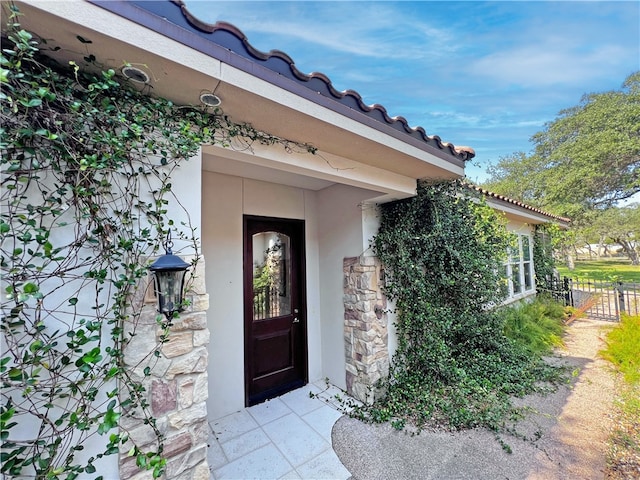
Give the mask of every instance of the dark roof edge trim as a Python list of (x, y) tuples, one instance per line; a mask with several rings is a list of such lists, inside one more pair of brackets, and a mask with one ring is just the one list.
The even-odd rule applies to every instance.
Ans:
[(427, 140), (435, 140), (441, 149), (450, 148), (452, 154), (464, 161), (470, 160), (476, 155), (471, 147), (457, 147), (447, 142), (443, 142), (439, 136), (427, 134), (423, 127), (410, 127), (407, 120), (402, 116), (391, 117), (384, 106), (379, 104), (367, 105), (357, 91), (349, 89), (344, 91), (337, 91), (329, 77), (319, 72), (314, 72), (307, 74), (298, 70), (292, 58), (287, 54), (279, 50), (272, 50), (266, 53), (255, 48), (249, 41), (245, 34), (236, 26), (226, 22), (219, 21), (214, 24), (203, 22), (190, 12), (186, 6), (184, 0), (169, 0), (180, 8), (182, 13), (190, 24), (195, 28), (206, 33), (212, 33), (219, 29), (230, 31), (240, 39), (247, 50), (251, 55), (263, 61), (276, 57), (286, 62), (297, 79), (304, 82), (308, 82), (313, 79), (321, 79), (334, 97), (341, 99), (349, 95), (356, 99), (361, 110), (368, 113), (377, 110), (382, 114), (386, 123), (391, 124), (397, 122), (401, 123), (407, 133), (419, 132)]
[[(201, 21), (189, 13), (182, 0), (169, 0), (179, 8), (191, 31), (143, 7), (146, 2), (130, 2), (119, 0), (108, 1), (102, 0), (86, 0), (91, 3), (150, 29), (279, 87), (379, 131), (449, 162), (463, 168), (466, 161), (471, 160), (476, 154), (470, 147), (457, 147), (450, 143), (444, 142), (436, 135), (430, 137), (422, 127), (411, 128), (404, 117), (389, 117), (385, 108), (377, 104), (370, 106), (364, 104), (360, 95), (352, 90), (340, 92), (335, 89), (327, 76), (320, 73), (305, 74), (296, 69), (293, 60), (285, 53), (275, 49), (266, 54), (254, 48), (240, 29), (226, 22), (218, 22), (213, 25)], [(250, 55), (259, 61), (253, 61), (224, 46), (202, 37), (202, 34), (211, 34), (218, 31), (225, 31), (237, 38)], [(264, 64), (271, 59), (277, 59), (287, 63), (294, 78), (288, 77)], [(306, 84), (320, 79), (334, 98), (325, 95), (311, 88)], [(358, 109), (352, 108), (353, 101), (348, 99), (355, 99)]]
[(511, 205), (552, 219), (562, 224), (566, 224), (567, 226), (571, 223), (571, 219), (550, 213), (536, 207), (531, 206), (517, 200), (490, 191), (478, 186), (468, 183), (464, 183), (468, 188), (482, 195), (487, 198), (500, 201)]

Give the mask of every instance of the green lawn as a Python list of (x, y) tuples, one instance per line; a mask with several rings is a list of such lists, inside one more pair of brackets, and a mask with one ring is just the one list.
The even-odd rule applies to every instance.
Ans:
[(611, 280), (616, 279), (620, 281), (640, 283), (640, 266), (634, 265), (627, 259), (607, 259), (603, 260), (575, 261), (575, 270), (571, 271), (563, 264), (559, 263), (555, 265), (562, 276), (568, 276), (574, 278), (589, 278), (599, 280)]

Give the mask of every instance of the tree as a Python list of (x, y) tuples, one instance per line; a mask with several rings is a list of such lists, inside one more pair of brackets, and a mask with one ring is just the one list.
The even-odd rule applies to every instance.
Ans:
[(545, 197), (543, 185), (530, 174), (533, 172), (538, 172), (540, 168), (538, 164), (539, 158), (535, 156), (528, 156), (523, 152), (516, 152), (508, 156), (501, 158), (498, 165), (489, 167), (488, 171), (491, 176), (489, 181), (484, 184), (488, 189), (507, 196), (511, 198), (518, 199), (531, 205), (542, 206), (545, 202), (544, 197)]
[(606, 239), (613, 243), (621, 246), (626, 256), (628, 256), (633, 265), (640, 265), (640, 204), (635, 204), (625, 207), (614, 207), (598, 212), (592, 218), (592, 222), (588, 228), (602, 239)]
[(621, 90), (584, 95), (579, 105), (561, 111), (555, 120), (546, 124), (544, 130), (535, 134), (531, 139), (535, 147), (530, 157), (521, 152), (502, 159), (489, 170), (491, 177), (485, 186), (494, 191), (513, 197), (559, 214), (575, 218), (594, 208), (607, 208), (640, 192), (640, 71), (630, 75), (624, 82)]

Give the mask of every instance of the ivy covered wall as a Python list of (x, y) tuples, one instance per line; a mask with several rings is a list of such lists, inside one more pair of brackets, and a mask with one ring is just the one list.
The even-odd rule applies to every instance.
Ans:
[(556, 371), (505, 336), (503, 312), (499, 307), (506, 295), (504, 268), (507, 252), (514, 239), (502, 217), (479, 198), (472, 198), (460, 180), (419, 184), (416, 197), (382, 205), (380, 228), (374, 242), (374, 249), (384, 269), (384, 292), (395, 308), (395, 324), (398, 346), (392, 358), (389, 375), (370, 387), (374, 403), (356, 408), (356, 416), (369, 421), (391, 421), (399, 428), (406, 424), (452, 428), (471, 427), (483, 425), (497, 430), (511, 411), (510, 397), (534, 391), (540, 381), (554, 379)]

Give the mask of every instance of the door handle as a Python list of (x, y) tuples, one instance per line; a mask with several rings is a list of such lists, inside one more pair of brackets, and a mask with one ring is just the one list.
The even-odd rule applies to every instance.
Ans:
[(299, 323), (300, 321), (298, 317), (295, 317), (292, 323)]

